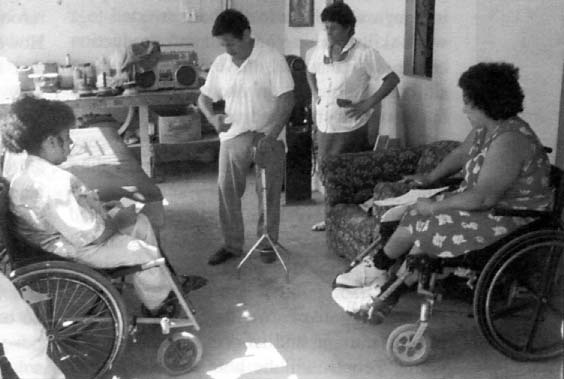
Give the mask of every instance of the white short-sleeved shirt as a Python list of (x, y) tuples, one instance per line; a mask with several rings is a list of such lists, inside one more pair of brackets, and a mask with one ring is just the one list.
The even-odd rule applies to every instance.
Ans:
[[(200, 89), (201, 93), (209, 97), (214, 101), (225, 100), (225, 112), (227, 116), (226, 122), (232, 124), (229, 130), (219, 134), (221, 140), (226, 140), (248, 131), (255, 131), (267, 133), (272, 129), (274, 125), (267, 125), (268, 121), (274, 109), (277, 97), (294, 89), (294, 82), (285, 58), (276, 50), (256, 40), (250, 55), (240, 67), (234, 64), (230, 55), (226, 53), (219, 55), (212, 64), (205, 83)], [(284, 131), (279, 138), (284, 140)]]
[(18, 166), (3, 170), (6, 177), (10, 182), (9, 196), (10, 200), (10, 208), (16, 218), (16, 226), (22, 237), (47, 251), (66, 256), (89, 244), (95, 240), (103, 233), (105, 226), (103, 210), (96, 193), (90, 190), (73, 175), (69, 172), (58, 167), (39, 157), (22, 153), (8, 160)]
[(316, 76), (319, 100), (316, 110), (316, 124), (319, 130), (326, 133), (335, 133), (348, 132), (361, 127), (367, 123), (373, 111), (369, 111), (357, 120), (346, 116), (346, 109), (337, 105), (336, 99), (347, 99), (355, 103), (371, 96), (379, 87), (383, 79), (393, 71), (377, 50), (351, 37), (343, 49), (342, 53), (348, 52), (345, 59), (338, 62), (324, 63), (324, 58), (329, 56), (328, 48), (326, 43), (319, 43), (309, 55), (307, 63), (308, 71)]

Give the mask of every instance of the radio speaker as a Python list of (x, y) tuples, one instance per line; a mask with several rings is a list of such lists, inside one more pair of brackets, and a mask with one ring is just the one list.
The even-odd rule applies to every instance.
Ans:
[(311, 199), (312, 150), (312, 138), (311, 134), (312, 130), (311, 111), (311, 94), (306, 77), (306, 65), (302, 58), (289, 54), (286, 58), (288, 64), (294, 81), (294, 92), (295, 104), (290, 117), (289, 122), (286, 128), (287, 144), (288, 149), (286, 159), (286, 172), (285, 195), (286, 203), (309, 200)]

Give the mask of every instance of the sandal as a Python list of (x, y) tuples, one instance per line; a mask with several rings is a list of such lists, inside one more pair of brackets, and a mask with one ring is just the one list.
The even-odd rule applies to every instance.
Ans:
[(325, 221), (322, 221), (317, 223), (312, 226), (312, 231), (325, 231), (326, 229), (326, 225)]

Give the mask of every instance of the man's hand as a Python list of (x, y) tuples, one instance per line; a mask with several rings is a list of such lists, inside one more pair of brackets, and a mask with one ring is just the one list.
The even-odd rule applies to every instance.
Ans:
[(258, 141), (255, 156), (255, 161), (258, 167), (266, 167), (266, 162), (270, 153), (274, 150), (275, 145), (278, 141), (270, 135), (266, 135)]
[(226, 123), (226, 115), (224, 114), (214, 114), (210, 120), (210, 122), (214, 127), (218, 133), (225, 132), (230, 129), (231, 125), (231, 123)]
[(121, 207), (121, 202), (118, 200), (112, 200), (102, 203), (102, 205), (103, 209), (107, 212), (114, 208), (119, 207)]

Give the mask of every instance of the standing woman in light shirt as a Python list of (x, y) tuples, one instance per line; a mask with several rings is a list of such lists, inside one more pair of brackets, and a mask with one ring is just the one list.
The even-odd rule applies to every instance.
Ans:
[[(399, 83), (399, 77), (382, 57), (377, 50), (354, 38), (356, 19), (350, 7), (343, 3), (336, 3), (326, 7), (321, 14), (321, 20), (324, 24), (327, 43), (320, 42), (309, 55), (307, 61), (307, 77), (312, 93), (315, 110), (315, 123), (317, 127), (318, 165), (322, 163), (328, 156), (370, 150), (368, 139), (368, 122), (374, 109)], [(313, 225), (313, 230), (320, 231), (325, 229), (325, 221)]]

